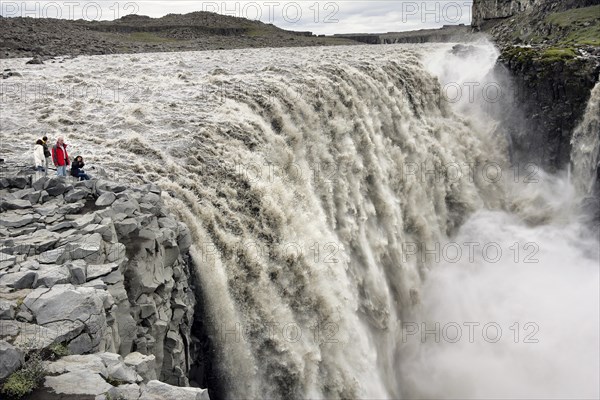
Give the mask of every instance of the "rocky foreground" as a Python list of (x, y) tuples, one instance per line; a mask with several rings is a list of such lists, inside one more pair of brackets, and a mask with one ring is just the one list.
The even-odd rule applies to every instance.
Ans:
[(189, 229), (165, 209), (160, 188), (151, 184), (135, 187), (103, 180), (73, 182), (68, 178), (47, 177), (32, 182), (30, 175), (18, 175), (14, 171), (3, 174), (0, 184), (0, 385), (36, 357), (43, 356), (45, 375), (40, 389), (31, 396), (37, 399), (208, 399), (208, 391), (181, 387), (189, 386), (188, 375), (190, 364), (190, 336), (195, 304), (188, 254), (191, 238)]

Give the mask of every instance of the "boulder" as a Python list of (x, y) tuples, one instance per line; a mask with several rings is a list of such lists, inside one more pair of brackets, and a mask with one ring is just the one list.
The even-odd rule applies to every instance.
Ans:
[(23, 361), (23, 353), (17, 348), (13, 346), (7, 342), (0, 340), (0, 380), (5, 379), (18, 369), (19, 369)]
[(64, 194), (67, 190), (67, 185), (64, 181), (57, 179), (53, 179), (47, 182), (46, 182), (44, 190), (51, 196), (55, 197)]
[(36, 191), (42, 191), (44, 188), (46, 184), (46, 183), (51, 179), (47, 177), (43, 177), (37, 180), (32, 183), (32, 188)]
[(58, 331), (55, 326), (49, 327), (41, 326), (26, 322), (11, 320), (0, 320), (0, 339), (8, 340), (18, 346), (26, 346), (33, 350), (46, 348), (52, 344), (68, 340), (68, 335), (61, 331)]
[(44, 203), (51, 199), (51, 197), (47, 191), (43, 190), (42, 189), (39, 201), (40, 203)]
[(48, 228), (48, 230), (53, 232), (62, 230), (72, 228), (73, 224), (73, 222), (71, 221), (63, 221)]
[(114, 193), (120, 193), (126, 190), (127, 190), (128, 187), (124, 184), (120, 183), (109, 182), (105, 184), (106, 190), (110, 191)]
[(172, 386), (158, 381), (154, 380), (149, 382), (142, 391), (142, 394), (139, 400), (210, 400), (207, 389), (189, 388)]
[(91, 373), (99, 374), (104, 377), (108, 376), (105, 364), (100, 356), (96, 354), (89, 355), (71, 355), (65, 356), (53, 362), (49, 362), (45, 363), (45, 367), (48, 374), (56, 375), (79, 370), (85, 370)]
[(35, 220), (34, 216), (29, 214), (21, 215), (14, 213), (3, 213), (0, 217), (0, 225), (3, 226), (15, 228), (19, 228), (29, 224)]
[(9, 198), (22, 200), (26, 198), (34, 189), (32, 188), (26, 188), (11, 193), (9, 196), (6, 196)]
[(34, 232), (39, 229), (44, 227), (44, 225), (39, 223), (33, 223), (20, 228), (12, 228), (11, 227), (9, 231), (7, 231), (9, 236), (14, 237), (22, 236), (24, 235), (28, 235)]
[(142, 202), (149, 203), (154, 205), (159, 206), (162, 204), (162, 200), (159, 194), (154, 193), (150, 192), (151, 193), (146, 193), (142, 198)]
[(110, 243), (111, 242), (116, 241), (116, 233), (112, 225), (104, 224), (90, 224), (85, 227), (81, 232), (85, 234), (89, 234), (98, 233), (102, 235), (103, 240)]
[(112, 205), (116, 199), (116, 197), (114, 193), (110, 192), (107, 192), (103, 194), (96, 200), (95, 205), (99, 207), (106, 207)]
[(126, 365), (121, 362), (117, 364), (111, 366), (107, 368), (109, 378), (114, 381), (124, 382), (129, 383), (133, 383), (142, 382), (143, 378), (136, 373), (135, 369)]
[(144, 355), (138, 352), (134, 352), (127, 355), (124, 360), (125, 364), (134, 368), (136, 371), (146, 382), (157, 379), (156, 373), (155, 356), (153, 355)]
[(115, 227), (116, 230), (120, 237), (126, 237), (137, 229), (139, 228), (138, 223), (135, 219), (131, 218), (127, 218), (122, 221), (116, 222), (114, 223)]
[(83, 216), (73, 221), (72, 222), (72, 227), (76, 229), (82, 229), (91, 224), (95, 223), (98, 217), (94, 213), (90, 213)]
[(8, 300), (0, 298), (0, 320), (10, 320), (15, 318), (15, 315), (16, 303), (13, 301)]
[(98, 355), (106, 366), (108, 368), (121, 364), (123, 362), (123, 358), (119, 354), (104, 352), (106, 353), (102, 353), (98, 354)]
[(136, 384), (126, 384), (111, 388), (104, 397), (100, 396), (96, 397), (96, 400), (108, 400), (112, 399), (133, 400), (138, 400), (140, 396), (141, 392), (140, 387)]
[(139, 205), (136, 200), (127, 196), (123, 198), (117, 200), (113, 203), (111, 207), (116, 214), (122, 213), (129, 217), (133, 216), (134, 212), (139, 210)]
[(92, 262), (103, 261), (104, 256), (103, 251), (103, 243), (102, 236), (97, 233), (85, 236), (73, 242), (69, 242), (66, 246), (69, 260), (77, 260), (81, 259), (87, 262)]
[(119, 268), (119, 263), (108, 263), (110, 264), (95, 265), (91, 265), (93, 264), (87, 266), (87, 281), (89, 281), (110, 274), (114, 270)]
[(39, 263), (44, 264), (57, 264), (58, 260), (62, 258), (66, 250), (65, 245), (42, 253), (38, 257)]
[(154, 205), (149, 203), (145, 203), (143, 202), (141, 203), (140, 204), (140, 211), (147, 214), (151, 214), (157, 216), (160, 214), (160, 206)]
[(76, 260), (65, 265), (70, 270), (71, 276), (71, 283), (74, 285), (80, 285), (86, 283), (87, 279), (87, 264), (82, 260)]
[(70, 342), (68, 346), (69, 353), (74, 354), (84, 354), (93, 351), (94, 345), (94, 340), (90, 335), (86, 333), (82, 333)]
[(5, 210), (11, 210), (24, 209), (31, 208), (32, 206), (31, 202), (29, 200), (13, 199), (3, 199), (1, 200), (0, 201), (0, 209)]
[(111, 262), (119, 262), (126, 258), (126, 246), (121, 243), (114, 243), (106, 246), (106, 261), (110, 263)]
[(81, 201), (73, 203), (67, 204), (66, 204), (60, 207), (59, 208), (57, 212), (61, 214), (74, 214), (79, 212), (85, 205), (82, 201)]
[(42, 206), (36, 206), (35, 208), (35, 212), (43, 216), (51, 216), (55, 215), (57, 210), (56, 205), (57, 204), (48, 203)]
[(113, 386), (106, 382), (101, 376), (101, 375), (88, 370), (80, 369), (57, 376), (49, 376), (45, 378), (44, 386), (52, 390), (57, 394), (62, 394), (80, 396), (95, 396), (105, 393), (110, 390)]
[(89, 193), (87, 190), (81, 189), (76, 189), (66, 194), (64, 198), (67, 203), (73, 203), (83, 199), (86, 198)]
[(38, 274), (38, 278), (33, 288), (42, 287), (51, 288), (57, 284), (66, 284), (71, 282), (71, 275), (69, 269), (65, 266), (60, 265), (56, 266), (51, 266), (40, 269), (37, 273)]
[(37, 204), (40, 200), (42, 197), (42, 191), (34, 191), (28, 195), (28, 199), (31, 204)]
[(16, 176), (12, 176), (14, 177), (8, 177), (6, 178), (7, 182), (7, 186), (13, 188), (25, 189), (29, 184), (30, 182), (28, 177)]
[[(29, 293), (23, 302), (25, 306), (29, 308), (40, 325), (46, 325), (57, 322), (66, 322), (83, 323), (87, 331), (96, 339), (98, 335), (103, 335), (100, 331), (106, 328), (106, 319), (104, 311), (104, 301), (101, 296), (102, 292), (91, 288), (77, 287), (68, 284), (66, 285), (55, 285), (50, 290), (39, 288)], [(73, 331), (74, 326), (63, 327), (63, 331)]]
[(14, 249), (17, 254), (29, 254), (31, 255), (40, 254), (50, 249), (59, 241), (60, 237), (59, 235), (44, 229), (42, 230), (36, 230), (33, 234), (26, 236), (14, 237), (15, 244)]
[(0, 287), (4, 286), (15, 289), (23, 289), (32, 288), (35, 286), (37, 279), (38, 274), (34, 271), (21, 271), (23, 272), (10, 273), (0, 276)]

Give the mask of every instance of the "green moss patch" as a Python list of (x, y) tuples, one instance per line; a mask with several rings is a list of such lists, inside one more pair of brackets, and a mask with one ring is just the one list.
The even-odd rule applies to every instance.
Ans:
[(526, 64), (532, 62), (552, 63), (557, 62), (569, 62), (576, 59), (578, 55), (577, 50), (573, 47), (558, 47), (542, 48), (520, 47), (511, 47), (504, 50), (502, 54), (502, 58), (522, 64)]
[(591, 23), (600, 21), (600, 4), (595, 6), (577, 8), (562, 12), (554, 13), (547, 16), (546, 20), (554, 25), (557, 25), (563, 27), (570, 27), (574, 25), (584, 25), (587, 23)]
[(600, 46), (600, 5), (587, 7), (571, 9), (571, 10), (551, 14), (546, 17), (546, 22), (553, 25), (558, 28), (562, 35), (559, 43), (567, 45), (589, 45)]
[(23, 367), (9, 376), (2, 386), (1, 393), (11, 399), (20, 399), (34, 391), (41, 383), (45, 375), (45, 370), (43, 366), (41, 354), (39, 351), (36, 351), (30, 354)]
[(552, 47), (554, 48), (549, 48), (545, 50), (541, 53), (541, 59), (545, 61), (565, 61), (570, 60), (577, 57), (577, 53), (574, 48), (560, 48)]

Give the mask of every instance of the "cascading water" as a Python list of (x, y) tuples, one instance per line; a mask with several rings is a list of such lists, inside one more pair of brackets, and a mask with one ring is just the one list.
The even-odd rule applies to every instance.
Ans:
[(595, 183), (598, 179), (598, 173), (600, 165), (600, 79), (592, 91), (590, 99), (583, 120), (579, 126), (575, 129), (572, 140), (572, 172), (575, 179), (575, 184), (577, 188), (582, 195), (587, 195), (592, 193)]
[[(9, 104), (23, 100), (23, 91), (4, 88), (3, 98), (9, 109), (0, 116), (4, 133), (29, 142), (43, 131), (66, 133), (76, 150), (126, 180), (156, 182), (174, 195), (166, 200), (190, 227), (196, 244), (191, 248), (206, 306), (205, 325), (210, 328), (215, 362), (222, 375), (218, 398), (477, 398), (515, 394), (524, 397), (542, 397), (550, 391), (542, 379), (564, 378), (564, 394), (593, 395), (599, 369), (591, 347), (597, 345), (597, 270), (592, 267), (594, 243), (580, 239), (585, 228), (570, 220), (574, 209), (568, 183), (552, 176), (533, 188), (513, 184), (506, 173), (500, 179), (493, 171), (510, 171), (505, 141), (494, 125), (468, 115), (476, 100), (453, 105), (443, 98), (440, 83), (485, 78), (498, 53), (488, 44), (478, 44), (469, 64), (483, 60), (474, 71), (482, 75), (457, 77), (447, 73), (460, 57), (449, 57), (448, 45), (402, 45), (299, 49), (275, 49), (124, 56), (81, 57), (63, 64), (27, 67), (23, 80), (30, 87), (54, 86), (12, 109)], [(432, 344), (404, 340), (414, 321), (539, 321), (541, 349), (529, 347)], [(452, 242), (492, 240), (510, 246), (521, 239), (551, 246), (535, 269), (505, 259), (491, 266), (478, 256), (474, 261), (446, 266), (427, 258), (426, 250)], [(536, 369), (528, 386), (523, 382), (525, 373), (513, 367), (533, 353)], [(551, 346), (573, 342), (575, 351), (550, 364)], [(574, 329), (561, 329), (560, 321), (583, 322), (581, 340), (565, 341)], [(13, 153), (26, 149), (20, 143), (7, 143)], [(504, 368), (512, 369), (507, 378), (497, 378)], [(548, 196), (560, 188), (561, 198)], [(512, 377), (519, 383), (510, 392)], [(581, 355), (581, 366), (572, 365)]]
[[(405, 322), (400, 353), (404, 356), (401, 378), (404, 394), (415, 399), (545, 398), (550, 399), (579, 398), (593, 399), (599, 396), (600, 353), (598, 327), (600, 322), (599, 273), (599, 232), (587, 224), (589, 218), (580, 207), (582, 196), (589, 195), (595, 178), (600, 133), (598, 127), (598, 97), (600, 92), (598, 84), (592, 94), (584, 120), (574, 134), (573, 175), (576, 186), (572, 185), (565, 172), (552, 176), (532, 164), (528, 172), (515, 166), (506, 171), (503, 186), (508, 193), (506, 210), (481, 209), (472, 214), (456, 234), (440, 244), (442, 250), (429, 257), (431, 268), (424, 281), (420, 303)], [(457, 67), (445, 75), (438, 55), (433, 55), (431, 68), (438, 71), (441, 83), (475, 83), (481, 87), (494, 87), (495, 76), (484, 73), (472, 55), (451, 63)], [(502, 103), (485, 104), (475, 96), (473, 101), (457, 101), (457, 111), (485, 120), (492, 131), (494, 124), (485, 114)], [(459, 66), (467, 63), (480, 77)]]

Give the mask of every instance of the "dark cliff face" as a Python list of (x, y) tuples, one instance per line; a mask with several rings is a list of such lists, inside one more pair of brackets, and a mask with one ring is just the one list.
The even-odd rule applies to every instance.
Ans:
[(472, 15), (473, 16), (472, 25), (480, 28), (485, 21), (510, 17), (518, 13), (531, 9), (535, 2), (539, 3), (545, 0), (526, 0), (522, 1), (510, 0), (475, 0), (473, 4)]
[(508, 108), (512, 111), (506, 114), (505, 124), (511, 136), (513, 161), (523, 167), (529, 163), (553, 173), (566, 168), (570, 162), (571, 148), (571, 140), (573, 132), (582, 119), (592, 90), (600, 73), (600, 63), (597, 59), (589, 58), (572, 59), (568, 61), (557, 59), (537, 58), (533, 50), (528, 56), (506, 52), (502, 55), (500, 68), (509, 73), (511, 79), (502, 84), (507, 94)]
[(566, 168), (570, 161), (572, 135), (575, 128), (582, 120), (591, 92), (599, 77), (600, 71), (600, 7), (597, 0), (473, 0), (473, 27), (490, 35), (502, 52), (499, 62), (498, 69), (504, 77), (502, 84), (505, 94), (505, 109), (510, 111), (504, 117), (504, 124), (510, 134), (513, 161), (521, 165), (532, 163), (551, 172)]

